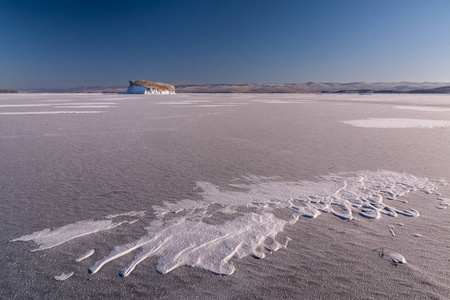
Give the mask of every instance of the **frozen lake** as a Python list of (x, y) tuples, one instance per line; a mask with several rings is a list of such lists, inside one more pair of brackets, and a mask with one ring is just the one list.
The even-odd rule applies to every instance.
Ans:
[(0, 96), (0, 227), (2, 247), (0, 257), (3, 270), (0, 299), (44, 298), (49, 299), (119, 298), (172, 299), (286, 299), (351, 298), (446, 299), (450, 293), (449, 249), (450, 157), (450, 95), (232, 94), (184, 94), (172, 95), (21, 94)]

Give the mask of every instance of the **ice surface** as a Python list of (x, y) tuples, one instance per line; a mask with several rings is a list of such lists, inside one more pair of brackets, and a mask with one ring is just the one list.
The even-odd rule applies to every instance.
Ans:
[(446, 112), (450, 111), (450, 108), (446, 107), (428, 106), (395, 106), (396, 109), (404, 109), (420, 111), (433, 112)]
[[(65, 100), (57, 100), (55, 99), (39, 101), (42, 94), (34, 95), (35, 94), (30, 94), (25, 97), (28, 101), (35, 100), (39, 100), (34, 103), (20, 103), (0, 104), (0, 110), (6, 109), (6, 111), (1, 111), (0, 116), (37, 115), (49, 115), (72, 114), (97, 114), (106, 112), (106, 110), (97, 110), (100, 109), (109, 109), (117, 107), (116, 102), (111, 102), (110, 99), (105, 99), (100, 98), (90, 102), (83, 101), (81, 102), (76, 102), (77, 98), (82, 98), (79, 100), (91, 100), (82, 95), (70, 95), (70, 97)], [(21, 111), (8, 111), (8, 109), (17, 109)], [(40, 108), (45, 109), (44, 111), (40, 110), (34, 110)], [(86, 109), (97, 109), (95, 110), (84, 110)], [(98, 102), (102, 100), (106, 100), (107, 101)], [(113, 99), (116, 101), (121, 99)], [(56, 96), (61, 97), (61, 94)], [(48, 103), (41, 103), (46, 102)]]
[[(56, 107), (69, 106), (69, 105), (73, 107), (87, 107), (85, 106), (92, 107), (97, 107), (101, 105), (113, 105), (117, 103), (111, 102), (107, 103), (103, 102), (99, 103), (78, 103), (74, 102), (76, 103), (53, 104), (44, 104), (40, 103), (28, 104), (10, 104), (0, 105), (0, 108), (13, 108), (34, 107), (52, 107), (52, 106)], [(52, 102), (58, 101), (59, 102), (63, 102), (66, 100), (53, 100)]]
[(57, 106), (53, 106), (56, 108), (113, 108), (118, 106), (106, 105), (59, 105)]
[(42, 115), (61, 114), (92, 114), (101, 113), (104, 111), (43, 111), (39, 112), (0, 112), (0, 115)]
[(256, 100), (251, 100), (254, 102), (268, 104), (297, 104), (305, 103), (308, 101), (302, 100), (292, 99), (291, 101), (287, 100), (268, 99), (267, 99), (254, 99)]
[[(15, 97), (0, 95), (0, 105), (52, 104), (48, 106), (0, 107), (1, 112), (96, 110), (110, 113), (0, 116), (1, 142), (0, 227), (3, 238), (3, 272), (0, 299), (47, 299), (124, 298), (136, 296), (148, 299), (240, 298), (305, 299), (362, 298), (446, 299), (450, 293), (450, 279), (448, 267), (448, 211), (435, 198), (449, 199), (450, 186), (441, 188), (446, 182), (427, 180), (440, 189), (422, 195), (421, 189), (396, 196), (381, 191), (381, 209), (364, 207), (357, 193), (350, 208), (352, 219), (343, 220), (330, 212), (348, 216), (348, 210), (336, 204), (328, 205), (314, 186), (320, 187), (328, 182), (313, 176), (343, 171), (387, 169), (425, 177), (450, 178), (448, 148), (448, 129), (373, 129), (357, 128), (338, 122), (345, 120), (376, 118), (405, 118), (450, 120), (448, 112), (395, 109), (395, 105), (449, 107), (449, 95), (309, 95), (263, 94), (257, 95), (191, 94), (157, 97), (138, 95), (44, 95), (22, 94)], [(141, 263), (134, 259), (147, 245), (134, 250), (107, 264), (94, 275), (88, 275), (88, 269), (119, 246), (143, 239), (159, 228), (167, 228), (179, 219), (198, 228), (225, 230), (240, 218), (252, 224), (251, 214), (267, 216), (271, 214), (286, 224), (273, 240), (267, 237), (261, 251), (241, 260), (234, 257), (227, 261), (236, 268), (232, 276), (216, 276), (198, 268), (180, 267), (163, 276), (155, 269), (180, 263), (161, 260), (166, 254), (158, 252)], [(40, 246), (33, 241), (6, 243), (14, 238), (47, 228), (53, 229), (89, 218), (117, 222), (128, 220), (128, 224), (76, 238), (47, 250), (28, 252)], [(312, 189), (311, 198), (301, 199), (296, 192), (292, 207), (287, 207), (275, 190), (267, 192), (273, 201), (255, 199), (245, 206), (209, 203), (198, 192), (213, 195), (210, 191), (192, 190), (198, 180), (209, 184), (220, 192), (247, 198), (263, 184), (281, 187), (288, 181), (303, 189), (301, 179)], [(382, 261), (372, 250), (381, 247), (389, 248), (403, 255), (411, 266), (394, 268), (388, 252)], [(131, 210), (147, 210), (148, 214), (107, 219), (103, 216), (120, 214)], [(116, 104), (117, 108), (54, 108), (61, 105), (76, 106)], [(52, 276), (72, 272), (77, 273), (64, 282), (56, 282)], [(396, 212), (411, 209), (420, 211), (420, 217), (407, 217)], [(201, 259), (219, 254), (206, 247), (197, 255)], [(187, 262), (195, 256), (188, 247), (179, 257)], [(73, 260), (92, 249), (96, 250), (93, 255), (78, 263)], [(233, 104), (241, 106), (192, 108), (187, 106)], [(243, 234), (229, 238), (249, 244)], [(370, 206), (379, 206), (379, 197), (370, 197)], [(125, 279), (116, 276), (121, 270), (130, 275)], [(261, 230), (268, 226), (261, 223), (252, 227)], [(390, 233), (388, 224), (394, 225), (395, 238)], [(394, 180), (386, 192), (401, 183)], [(329, 188), (322, 194), (335, 197)], [(162, 244), (173, 258), (172, 248)], [(262, 260), (250, 257), (262, 257), (261, 252), (267, 256)], [(209, 243), (222, 251), (220, 244)]]
[(450, 126), (450, 121), (446, 120), (437, 120), (417, 119), (383, 118), (371, 118), (367, 119), (343, 121), (341, 122), (343, 123), (357, 127), (370, 128), (444, 128)]
[[(390, 199), (396, 199), (416, 190), (431, 194), (443, 180), (433, 181), (403, 173), (382, 170), (332, 174), (320, 177), (315, 181), (298, 181), (292, 182), (278, 181), (272, 177), (245, 176), (232, 182), (229, 187), (239, 191), (222, 189), (209, 182), (197, 182), (197, 188), (202, 200), (183, 199), (177, 202), (166, 202), (162, 205), (153, 205), (155, 219), (146, 229), (147, 234), (128, 244), (117, 246), (105, 256), (95, 262), (89, 270), (92, 274), (96, 273), (107, 263), (132, 252), (139, 251), (121, 272), (121, 276), (128, 276), (140, 262), (151, 256), (159, 257), (157, 270), (162, 273), (167, 273), (182, 265), (202, 268), (218, 274), (230, 275), (236, 270), (231, 260), (251, 256), (258, 258), (264, 258), (267, 252), (276, 251), (287, 246), (288, 239), (281, 243), (276, 238), (286, 225), (294, 224), (300, 217), (315, 218), (322, 213), (329, 213), (342, 219), (351, 220), (355, 218), (354, 213), (366, 218), (379, 219), (383, 215), (394, 217), (401, 215), (411, 217), (419, 216), (419, 212), (414, 209), (401, 210), (384, 203), (384, 196), (389, 195)], [(119, 217), (145, 218), (145, 211), (132, 212), (106, 216), (104, 220), (82, 221), (52, 230), (47, 229), (18, 238), (12, 241), (34, 241), (41, 246), (37, 250), (44, 250), (92, 233), (108, 230), (124, 223), (133, 224), (135, 220), (115, 223), (111, 219)], [(287, 218), (276, 217), (275, 212), (280, 209), (291, 211)], [(404, 258), (398, 254), (391, 254), (391, 260), (396, 263), (405, 263)], [(213, 217), (229, 215), (221, 222), (211, 224), (207, 221)], [(79, 261), (93, 254), (92, 249), (76, 259)], [(393, 224), (389, 228), (391, 235), (395, 236)]]
[(0, 105), (0, 108), (13, 108), (30, 107), (44, 107), (53, 106), (53, 104), (7, 104), (3, 105)]
[(240, 104), (203, 104), (199, 105), (183, 105), (179, 107), (184, 107), (201, 108), (207, 108), (224, 107), (231, 107), (240, 106)]

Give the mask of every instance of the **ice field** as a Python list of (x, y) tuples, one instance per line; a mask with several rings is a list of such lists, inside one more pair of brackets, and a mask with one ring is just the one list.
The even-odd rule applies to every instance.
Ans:
[(267, 94), (188, 94), (164, 95), (74, 94), (19, 94), (0, 96), (0, 190), (2, 251), (0, 257), (5, 272), (0, 295), (1, 299), (45, 298), (52, 299), (113, 298), (182, 299), (212, 299), (282, 298), (286, 299), (349, 298), (445, 299), (450, 293), (449, 249), (450, 161), (450, 95)]

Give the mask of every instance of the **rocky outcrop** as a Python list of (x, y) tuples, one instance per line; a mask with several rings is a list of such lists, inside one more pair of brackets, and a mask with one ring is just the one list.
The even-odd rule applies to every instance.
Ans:
[(123, 93), (128, 94), (175, 94), (175, 87), (172, 85), (158, 82), (154, 82), (145, 80), (141, 80), (131, 81), (130, 79), (130, 85), (127, 90)]
[(0, 89), (0, 93), (19, 93), (17, 91), (13, 90)]

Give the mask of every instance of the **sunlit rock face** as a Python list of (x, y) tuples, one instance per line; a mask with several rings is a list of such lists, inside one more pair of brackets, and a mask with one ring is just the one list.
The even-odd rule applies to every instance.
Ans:
[(123, 93), (128, 94), (175, 94), (175, 88), (173, 85), (162, 83), (143, 80), (131, 81), (130, 79), (130, 85), (127, 90)]

